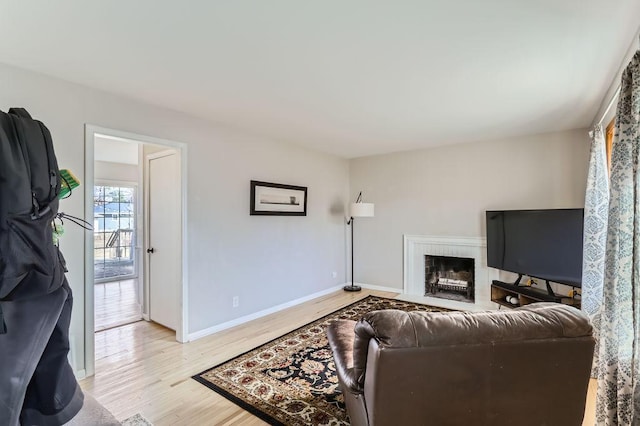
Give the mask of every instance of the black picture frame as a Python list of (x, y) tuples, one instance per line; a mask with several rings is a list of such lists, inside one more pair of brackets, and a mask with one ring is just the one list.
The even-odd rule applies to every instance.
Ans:
[(282, 184), (251, 180), (250, 199), (250, 215), (289, 216), (307, 216), (307, 187)]

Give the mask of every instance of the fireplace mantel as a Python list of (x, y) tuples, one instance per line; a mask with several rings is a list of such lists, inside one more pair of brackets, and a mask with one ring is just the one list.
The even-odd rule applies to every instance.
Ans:
[[(404, 260), (403, 277), (404, 286), (403, 293), (399, 298), (453, 309), (466, 310), (477, 310), (494, 309), (495, 305), (490, 300), (490, 285), (492, 280), (498, 278), (498, 271), (487, 267), (486, 256), (486, 242), (485, 238), (470, 237), (429, 236), (416, 235), (404, 235), (404, 249), (403, 256)], [(424, 255), (463, 257), (475, 259), (475, 303), (461, 302), (425, 296), (425, 275)]]

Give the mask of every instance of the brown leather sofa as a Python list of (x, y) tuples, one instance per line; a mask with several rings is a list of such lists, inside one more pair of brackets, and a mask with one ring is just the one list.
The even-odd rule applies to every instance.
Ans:
[(594, 346), (591, 326), (585, 315), (574, 307), (553, 303), (535, 303), (517, 309), (469, 313), (461, 312), (407, 312), (396, 310), (375, 311), (367, 314), (358, 322), (343, 320), (333, 322), (328, 329), (328, 335), (347, 409), (352, 425), (520, 425), (582, 425)]

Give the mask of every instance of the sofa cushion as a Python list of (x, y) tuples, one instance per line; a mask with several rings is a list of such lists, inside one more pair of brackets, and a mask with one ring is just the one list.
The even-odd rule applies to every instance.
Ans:
[[(512, 342), (554, 338), (591, 336), (592, 328), (586, 316), (579, 310), (570, 306), (556, 303), (535, 303), (511, 310), (478, 312), (424, 312), (420, 311), (408, 312), (396, 310), (377, 311), (369, 312), (356, 324), (354, 350), (365, 349), (362, 353), (366, 354), (369, 339), (375, 338), (382, 348), (401, 348), (469, 344), (485, 344), (497, 341), (504, 342)], [(354, 355), (354, 368), (360, 366), (356, 355)]]

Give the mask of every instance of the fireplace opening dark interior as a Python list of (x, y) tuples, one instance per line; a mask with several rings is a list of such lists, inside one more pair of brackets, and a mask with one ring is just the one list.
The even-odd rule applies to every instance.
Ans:
[(473, 303), (475, 298), (474, 280), (475, 262), (474, 258), (467, 258), (444, 256), (439, 256), (425, 255), (425, 296), (436, 297), (465, 302)]

